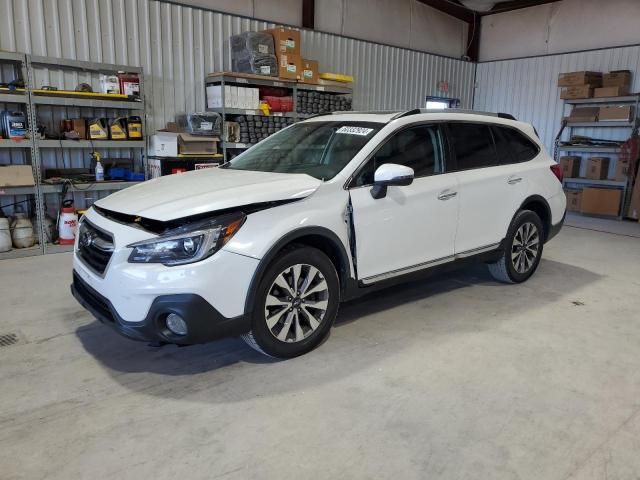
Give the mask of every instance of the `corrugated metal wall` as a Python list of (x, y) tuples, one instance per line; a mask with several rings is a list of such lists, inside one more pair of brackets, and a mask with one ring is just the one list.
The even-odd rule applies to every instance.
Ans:
[[(551, 152), (558, 131), (563, 113), (563, 102), (560, 98), (560, 90), (557, 86), (558, 73), (587, 70), (607, 72), (612, 70), (627, 69), (635, 72), (632, 91), (640, 91), (640, 46), (634, 46), (568, 54), (480, 63), (477, 68), (476, 89), (474, 108), (479, 110), (496, 111), (511, 113), (518, 119), (532, 123), (538, 130), (542, 140)], [(621, 139), (628, 137), (630, 131), (626, 129), (608, 129), (605, 133), (603, 129), (580, 129), (580, 134), (602, 138)]]
[[(0, 0), (0, 49), (83, 60), (140, 66), (144, 67), (150, 129), (161, 128), (177, 114), (204, 108), (204, 78), (206, 73), (229, 68), (228, 38), (231, 34), (272, 27), (269, 23), (151, 0)], [(449, 80), (450, 95), (461, 99), (464, 107), (471, 107), (475, 65), (468, 62), (310, 31), (302, 31), (303, 56), (318, 59), (323, 70), (351, 73), (356, 77), (354, 107), (358, 109), (398, 109), (424, 106), (424, 96), (437, 94), (437, 81)], [(36, 85), (50, 84), (72, 88), (81, 80), (75, 74), (41, 71), (36, 78)]]

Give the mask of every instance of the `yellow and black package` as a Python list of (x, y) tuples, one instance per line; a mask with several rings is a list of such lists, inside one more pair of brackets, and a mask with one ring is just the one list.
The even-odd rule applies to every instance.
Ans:
[(125, 118), (120, 117), (112, 120), (110, 127), (110, 138), (113, 140), (127, 140), (127, 127), (126, 123), (127, 123)]
[(127, 124), (128, 138), (132, 140), (137, 140), (142, 139), (143, 135), (142, 130), (142, 122), (140, 116), (132, 116), (127, 119)]
[(109, 137), (109, 133), (107, 125), (107, 120), (102, 118), (97, 118), (89, 121), (89, 139), (94, 140), (107, 140)]

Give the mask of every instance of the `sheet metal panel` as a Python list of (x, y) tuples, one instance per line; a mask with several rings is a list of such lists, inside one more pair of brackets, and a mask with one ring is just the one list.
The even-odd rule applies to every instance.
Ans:
[[(520, 120), (532, 123), (537, 129), (544, 144), (551, 152), (563, 113), (563, 102), (560, 98), (560, 90), (557, 86), (558, 75), (563, 72), (590, 70), (606, 72), (613, 70), (628, 69), (634, 72), (631, 92), (640, 91), (640, 45), (583, 52), (510, 60), (486, 62), (478, 64), (474, 109), (510, 113)], [(631, 129), (621, 129), (583, 128), (575, 133), (599, 138), (624, 139), (628, 137)]]
[[(161, 128), (177, 114), (204, 108), (204, 78), (206, 73), (230, 68), (228, 41), (230, 35), (244, 31), (271, 28), (274, 24), (261, 21), (153, 0), (0, 0), (0, 49), (82, 60), (143, 66), (149, 113), (148, 129), (153, 130)], [(305, 57), (318, 59), (323, 70), (348, 73), (355, 77), (354, 109), (400, 109), (424, 106), (424, 95), (438, 95), (437, 86), (440, 80), (449, 80), (450, 96), (461, 98), (463, 107), (471, 108), (475, 65), (469, 62), (317, 32), (304, 30), (302, 34), (302, 52)], [(80, 82), (96, 82), (88, 76), (66, 71), (41, 69), (36, 74), (35, 85), (52, 85), (72, 89)]]

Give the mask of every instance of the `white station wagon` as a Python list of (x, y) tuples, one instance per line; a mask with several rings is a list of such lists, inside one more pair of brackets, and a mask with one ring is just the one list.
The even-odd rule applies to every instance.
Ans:
[(72, 292), (76, 299), (97, 318), (129, 338), (157, 343), (195, 344), (230, 336), (241, 336), (255, 349), (270, 356), (286, 358), (307, 353), (327, 337), (341, 302), (445, 264), (473, 260), (484, 262), (497, 281), (522, 283), (536, 271), (544, 246), (562, 227), (566, 204), (559, 166), (549, 157), (531, 125), (513, 120), (509, 115), (473, 112), (412, 110), (405, 112), (339, 113), (317, 116), (281, 130), (220, 167), (150, 180), (97, 201), (82, 219), (76, 240)]

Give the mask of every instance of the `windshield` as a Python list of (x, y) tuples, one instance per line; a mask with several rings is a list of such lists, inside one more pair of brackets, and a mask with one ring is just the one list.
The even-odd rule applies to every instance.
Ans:
[(303, 173), (322, 180), (331, 179), (343, 169), (369, 140), (378, 132), (382, 125), (377, 123), (353, 122), (333, 122), (312, 122), (296, 124), (267, 138), (249, 150), (227, 163), (224, 168), (267, 172), (288, 173)]

